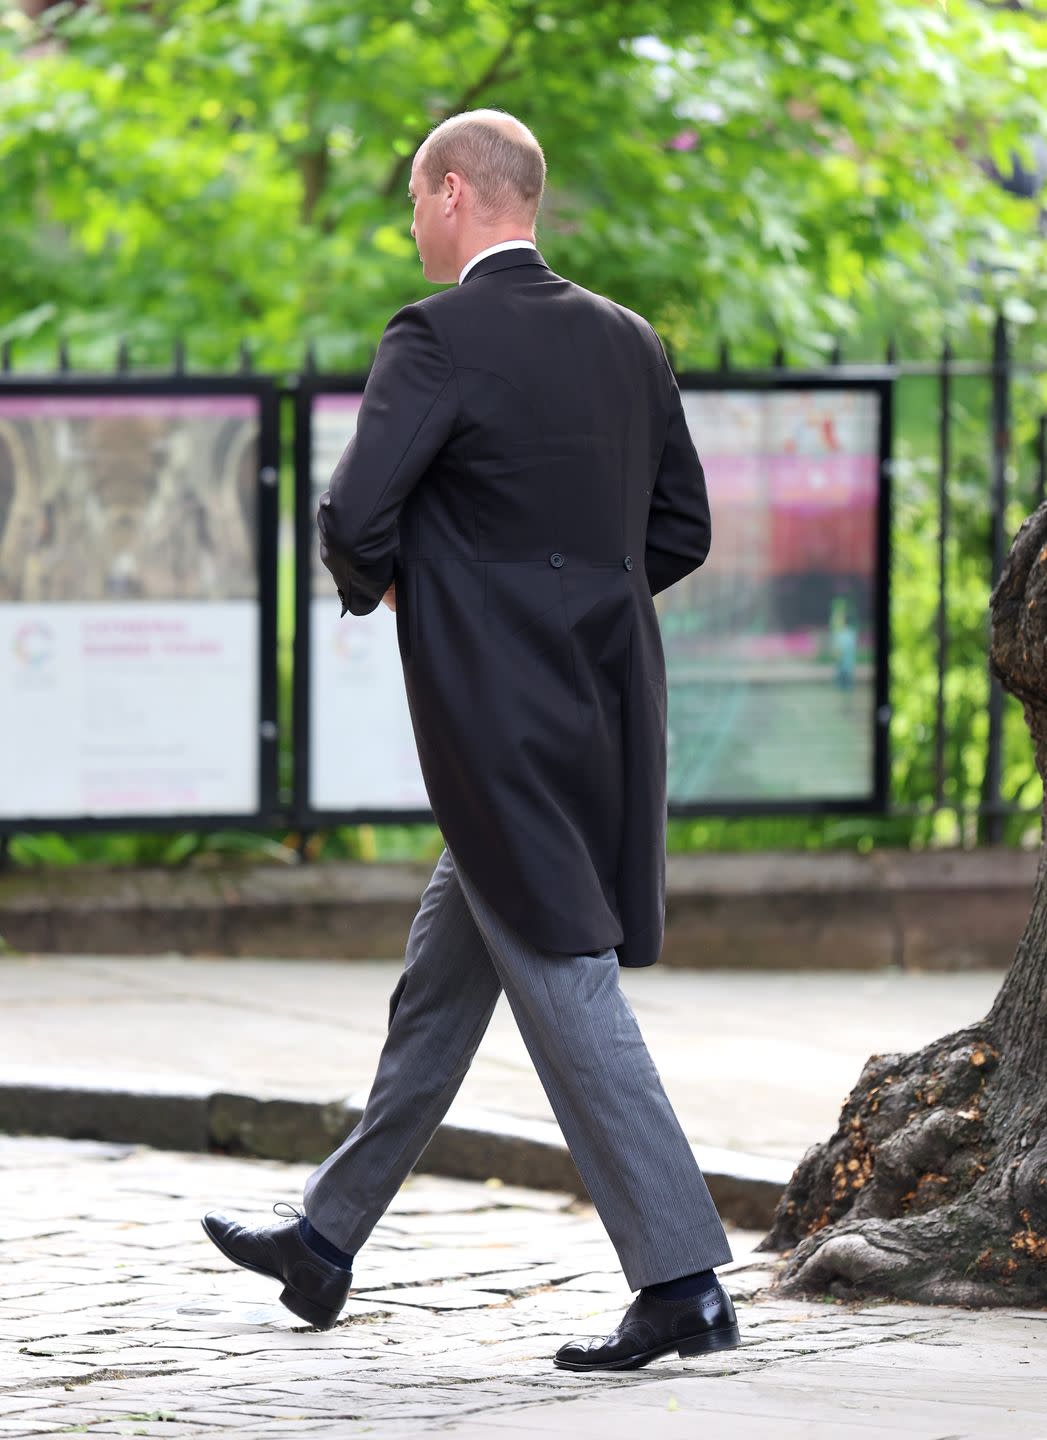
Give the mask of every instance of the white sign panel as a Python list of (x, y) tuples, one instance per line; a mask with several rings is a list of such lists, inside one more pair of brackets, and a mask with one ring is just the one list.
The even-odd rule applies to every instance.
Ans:
[[(426, 809), (430, 806), (421, 774), (405, 691), (393, 611), (381, 604), (368, 617), (342, 616), (333, 578), (320, 561), (318, 532), (312, 548), (312, 598), (310, 604), (310, 765), (309, 806), (316, 811), (351, 811), (361, 809)], [(314, 398), (312, 412), (312, 515), (342, 453), (355, 430), (360, 395), (325, 394)]]
[(22, 390), (0, 395), (0, 818), (10, 820), (254, 813), (259, 807), (259, 635), (256, 509), (260, 404), (245, 394), (38, 393)]
[[(819, 801), (865, 802), (875, 790), (877, 656), (885, 638), (878, 634), (881, 394), (874, 388), (816, 386), (775, 391), (683, 389), (683, 407), (707, 476), (713, 535), (708, 562), (656, 598), (669, 678), (668, 779), (671, 805)], [(313, 538), (311, 627), (311, 808), (318, 810), (427, 808), (403, 686), (394, 616), (382, 605), (369, 617), (340, 617), (333, 581), (319, 559), (318, 535)], [(355, 425), (360, 396), (325, 394), (316, 397), (312, 414), (313, 513)]]
[(877, 559), (881, 417), (879, 392), (857, 388), (796, 388), (776, 392), (682, 391), (685, 415), (705, 470), (712, 520), (712, 544), (705, 564), (657, 597), (669, 681), (668, 764), (670, 803), (866, 800), (874, 791), (878, 595), (882, 581)]
[(248, 601), (219, 604), (106, 604), (0, 605), (0, 817), (13, 818), (192, 815), (250, 812), (259, 808), (257, 747), (249, 740), (258, 733), (258, 608)]

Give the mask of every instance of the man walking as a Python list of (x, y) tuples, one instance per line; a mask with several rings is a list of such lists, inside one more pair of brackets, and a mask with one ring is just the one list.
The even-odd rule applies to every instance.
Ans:
[(667, 680), (653, 595), (703, 564), (712, 532), (703, 470), (686, 427), (677, 385), (656, 332), (641, 317), (554, 274), (535, 246), (534, 225), (545, 182), (545, 157), (529, 129), (503, 111), (477, 110), (447, 119), (422, 144), (411, 167), (412, 234), (429, 281), (458, 284), (401, 309), (388, 324), (365, 389), (356, 431), (319, 502), (320, 554), (336, 580), (343, 614), (366, 615), (384, 600), (394, 611), (409, 705), (428, 797), (446, 843), (410, 932), (378, 1069), (360, 1124), (306, 1182), (303, 1214), (253, 1230), (211, 1213), (203, 1225), (228, 1258), (283, 1282), (282, 1303), (315, 1326), (333, 1326), (350, 1289), (352, 1261), (448, 1111), (503, 989), (570, 1149), (636, 1297), (612, 1336), (561, 1346), (554, 1363), (573, 1370), (633, 1369), (670, 1350), (693, 1356), (740, 1343), (733, 1304), (712, 1270), (733, 1256), (708, 1190), (619, 985), (619, 967), (654, 964), (664, 936)]

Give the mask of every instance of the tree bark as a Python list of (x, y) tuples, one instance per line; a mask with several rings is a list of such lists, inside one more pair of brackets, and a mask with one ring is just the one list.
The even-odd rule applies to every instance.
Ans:
[[(825, 1293), (848, 1300), (872, 1294), (916, 1301), (974, 1306), (1047, 1305), (1047, 856), (1042, 813), (1040, 858), (1029, 919), (996, 1000), (985, 1017), (910, 1054), (871, 1055), (844, 1104), (835, 1134), (808, 1150), (790, 1181), (760, 1249), (784, 1251), (787, 1260), (774, 1285), (782, 1295)], [(1047, 503), (1022, 524), (990, 600), (992, 627), (989, 666), (1005, 688), (1022, 701), (1041, 780), (1047, 768)]]

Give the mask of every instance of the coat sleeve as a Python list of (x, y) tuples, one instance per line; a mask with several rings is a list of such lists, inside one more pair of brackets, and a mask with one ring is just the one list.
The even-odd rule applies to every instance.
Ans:
[(689, 574), (703, 563), (710, 549), (711, 519), (704, 472), (686, 423), (678, 383), (662, 351), (663, 376), (668, 395), (668, 419), (665, 438), (651, 498), (646, 538), (645, 567), (652, 596)]
[(374, 610), (391, 584), (399, 542), (398, 521), (403, 504), (453, 430), (457, 412), (457, 392), (453, 360), (420, 306), (408, 305), (395, 314), (385, 329), (366, 384), (354, 434), (334, 469), (328, 489), (321, 495), (317, 514), (321, 560), (334, 576), (344, 614), (365, 615)]

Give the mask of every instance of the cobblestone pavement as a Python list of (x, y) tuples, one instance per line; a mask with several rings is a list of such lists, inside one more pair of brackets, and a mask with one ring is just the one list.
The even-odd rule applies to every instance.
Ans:
[(409, 1180), (356, 1263), (358, 1285), (337, 1328), (325, 1333), (307, 1329), (277, 1303), (275, 1283), (228, 1265), (206, 1240), (197, 1221), (208, 1207), (266, 1220), (274, 1201), (299, 1199), (304, 1167), (82, 1142), (0, 1138), (0, 1437), (54, 1435), (413, 1437), (435, 1431), (510, 1440), (538, 1435), (679, 1437), (730, 1440), (945, 1440), (1047, 1438), (1047, 1313), (786, 1302), (766, 1294), (775, 1258), (750, 1253), (759, 1236), (732, 1230), (735, 1263), (719, 1271), (738, 1303), (742, 1348), (684, 1363), (671, 1356), (631, 1375), (579, 1376), (553, 1369), (550, 1356), (566, 1337), (607, 1334), (630, 1298), (608, 1242), (592, 1210), (560, 1195), (424, 1177)]

